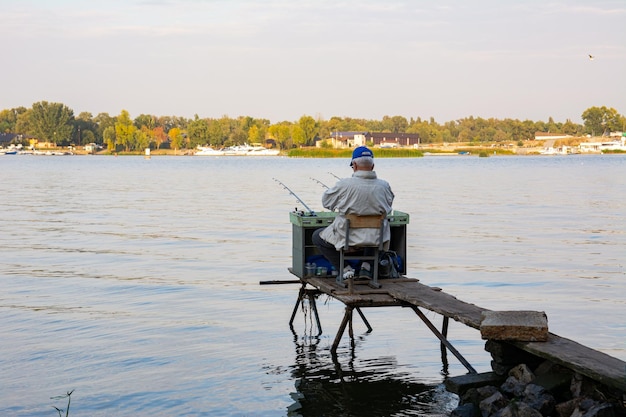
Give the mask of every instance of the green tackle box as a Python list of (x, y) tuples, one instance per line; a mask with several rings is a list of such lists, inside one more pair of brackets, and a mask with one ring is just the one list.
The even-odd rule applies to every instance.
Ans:
[[(325, 227), (331, 224), (336, 216), (336, 212), (316, 212), (312, 214), (300, 211), (290, 212), (290, 220), (292, 224), (292, 266), (291, 270), (293, 274), (301, 278), (305, 277), (305, 265), (309, 258), (320, 253), (312, 242), (312, 234), (316, 229)], [(391, 238), (389, 250), (394, 251), (402, 258), (402, 267), (400, 273), (405, 276), (407, 263), (406, 250), (406, 228), (409, 222), (409, 214), (395, 210), (388, 217), (390, 225)]]

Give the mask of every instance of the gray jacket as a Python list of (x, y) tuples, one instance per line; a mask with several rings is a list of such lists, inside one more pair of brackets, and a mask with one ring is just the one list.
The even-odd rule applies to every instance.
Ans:
[[(320, 233), (320, 237), (332, 244), (339, 250), (345, 243), (345, 214), (367, 215), (386, 214), (391, 213), (394, 196), (389, 184), (384, 180), (378, 179), (374, 171), (364, 171), (360, 170), (354, 172), (352, 177), (342, 179), (333, 186), (325, 191), (322, 197), (322, 203), (324, 207), (338, 213), (332, 224)], [(351, 231), (349, 245), (354, 246), (366, 244), (374, 244), (378, 242), (379, 231), (370, 229), (355, 229)], [(385, 220), (383, 238), (384, 242), (390, 241), (389, 221)]]

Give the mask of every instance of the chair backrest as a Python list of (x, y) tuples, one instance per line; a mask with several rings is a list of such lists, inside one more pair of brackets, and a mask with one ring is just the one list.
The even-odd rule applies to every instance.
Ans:
[(385, 214), (375, 215), (364, 215), (346, 214), (345, 217), (349, 222), (349, 228), (380, 228), (385, 217)]
[(379, 245), (382, 249), (383, 242), (384, 220), (386, 218), (386, 214), (372, 215), (365, 215), (345, 214), (346, 224), (344, 249), (349, 250), (349, 233), (350, 229), (366, 228), (379, 229)]

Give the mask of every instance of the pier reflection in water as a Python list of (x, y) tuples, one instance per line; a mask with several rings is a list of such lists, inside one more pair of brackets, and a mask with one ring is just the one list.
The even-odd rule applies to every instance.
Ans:
[[(398, 372), (395, 356), (387, 356), (364, 360), (357, 358), (353, 347), (339, 356), (330, 355), (327, 349), (320, 349), (320, 338), (315, 336), (301, 338), (294, 333), (294, 343), (296, 347), (296, 363), (293, 367), (292, 374), (297, 392), (293, 394), (294, 402), (289, 408), (293, 415), (312, 416), (347, 416), (416, 415), (445, 415), (452, 410), (457, 402), (456, 396), (445, 391), (441, 385), (428, 385), (415, 382), (414, 375)], [(357, 337), (357, 344), (363, 339)]]

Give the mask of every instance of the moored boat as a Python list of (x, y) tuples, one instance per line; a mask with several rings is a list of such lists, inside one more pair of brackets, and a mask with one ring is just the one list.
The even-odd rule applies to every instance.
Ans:
[(275, 156), (279, 155), (280, 151), (276, 149), (271, 149), (260, 146), (252, 146), (248, 144), (242, 145), (235, 145), (223, 149), (217, 150), (209, 146), (197, 146), (198, 151), (195, 152), (194, 155), (203, 156)]
[(194, 155), (199, 156), (222, 156), (226, 154), (221, 150), (217, 150), (209, 146), (198, 146), (198, 151), (194, 153)]
[(249, 151), (245, 154), (248, 156), (275, 156), (279, 155), (279, 150), (275, 149), (270, 149), (260, 146), (255, 146), (248, 150)]

